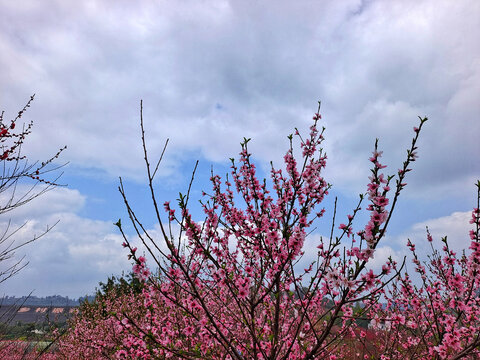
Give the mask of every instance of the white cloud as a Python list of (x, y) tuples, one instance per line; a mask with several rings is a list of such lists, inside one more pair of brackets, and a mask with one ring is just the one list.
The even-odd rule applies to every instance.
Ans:
[(399, 264), (401, 264), (405, 255), (405, 249), (396, 250), (391, 247), (387, 245), (380, 245), (376, 250), (372, 259), (368, 263), (367, 268), (372, 270), (377, 273), (380, 273), (382, 269), (382, 266), (386, 264), (390, 257), (394, 261), (395, 261)]
[(426, 239), (427, 234), (426, 229), (427, 226), (434, 240), (434, 244), (439, 248), (442, 246), (441, 239), (446, 236), (449, 243), (450, 248), (460, 254), (463, 249), (467, 249), (470, 245), (469, 230), (474, 228), (469, 222), (471, 218), (471, 212), (455, 212), (450, 215), (434, 219), (425, 220), (412, 226), (410, 230), (404, 234), (398, 237), (397, 241), (405, 245), (408, 239), (415, 243), (420, 252), (424, 253), (430, 251), (428, 243)]
[(426, 226), (433, 238), (432, 246), (441, 252), (444, 244), (440, 240), (446, 236), (449, 244), (450, 249), (456, 252), (459, 258), (464, 250), (469, 253), (468, 247), (470, 246), (469, 230), (473, 228), (469, 221), (471, 218), (471, 212), (455, 212), (450, 215), (428, 220), (413, 224), (410, 228), (400, 235), (392, 237), (388, 236), (380, 243), (375, 253), (375, 258), (368, 264), (373, 269), (380, 270), (382, 263), (383, 265), (390, 255), (400, 265), (404, 257), (407, 257), (406, 264), (406, 268), (410, 275), (414, 275), (414, 267), (411, 253), (407, 246), (408, 239), (415, 245), (415, 249), (418, 257), (421, 262), (428, 262), (428, 256), (432, 254), (432, 249), (430, 244), (427, 240)]
[[(49, 190), (39, 196), (38, 200), (33, 200), (26, 206), (21, 206), (17, 207), (12, 211), (4, 215), (5, 218), (10, 218), (15, 222), (20, 222), (27, 218), (40, 218), (53, 213), (72, 212), (74, 213), (80, 210), (85, 204), (85, 197), (77, 190), (64, 187), (56, 187)], [(29, 186), (25, 184), (21, 184), (15, 187), (15, 194), (14, 199), (23, 199), (27, 194), (27, 198), (35, 194), (39, 194), (47, 188), (41, 184)], [(13, 187), (8, 190), (0, 193), (0, 203), (5, 204), (11, 198)]]
[[(367, 268), (380, 272), (382, 267), (390, 257), (400, 265), (405, 257), (407, 257), (406, 263), (410, 273), (412, 273), (414, 268), (411, 262), (412, 257), (407, 245), (408, 238), (415, 244), (417, 254), (420, 261), (428, 261), (427, 255), (431, 255), (432, 251), (430, 244), (427, 240), (426, 226), (433, 238), (433, 246), (437, 249), (441, 251), (443, 244), (440, 240), (446, 236), (451, 250), (455, 251), (460, 257), (463, 250), (469, 252), (468, 248), (470, 245), (469, 230), (474, 228), (469, 222), (471, 218), (471, 212), (455, 212), (449, 215), (416, 223), (401, 234), (396, 236), (386, 236), (379, 244), (374, 253), (374, 257), (369, 260)], [(319, 243), (319, 235), (311, 235), (307, 240), (304, 247), (305, 255), (301, 262), (301, 266), (305, 267), (310, 262), (316, 259), (317, 250), (316, 247)], [(323, 237), (328, 240), (329, 237)], [(350, 245), (346, 247), (348, 249)]]
[[(46, 229), (47, 225), (52, 226), (59, 220), (58, 224), (42, 237), (36, 241), (16, 251), (16, 260), (25, 255), (25, 261), (30, 263), (20, 273), (2, 284), (2, 292), (8, 291), (9, 295), (24, 295), (35, 289), (34, 295), (42, 296), (60, 293), (72, 297), (82, 296), (93, 291), (100, 281), (104, 281), (110, 275), (117, 275), (124, 271), (129, 271), (131, 267), (126, 258), (127, 254), (121, 245), (122, 241), (121, 237), (111, 222), (99, 221), (81, 217), (76, 214), (80, 210), (85, 198), (77, 191), (63, 188), (57, 188), (10, 213), (11, 223), (10, 227), (11, 231), (23, 224), (25, 219), (29, 219), (23, 227), (11, 237), (20, 244), (42, 234)], [(5, 213), (0, 223), (0, 227), (3, 231), (7, 226), (7, 218)]]

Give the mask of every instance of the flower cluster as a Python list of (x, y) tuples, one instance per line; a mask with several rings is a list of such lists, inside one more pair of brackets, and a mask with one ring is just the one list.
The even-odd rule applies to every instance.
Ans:
[(413, 243), (409, 240), (407, 245), (412, 253), (415, 270), (419, 275), (420, 286), (416, 285), (409, 275), (405, 274), (395, 279), (389, 291), (384, 292), (388, 306), (371, 311), (376, 317), (381, 316), (392, 324), (378, 345), (378, 351), (382, 352), (386, 359), (398, 359), (402, 357), (428, 359), (477, 359), (480, 355), (480, 300), (479, 291), (480, 287), (479, 266), (480, 262), (479, 217), (478, 204), (480, 200), (480, 181), (477, 185), (477, 206), (472, 212), (471, 224), (475, 226), (470, 232), (470, 255), (464, 253), (460, 258), (450, 248), (446, 237), (442, 239), (443, 244), (441, 252), (433, 248), (433, 239), (427, 228), (427, 238), (432, 247), (432, 254), (426, 263), (419, 260)]

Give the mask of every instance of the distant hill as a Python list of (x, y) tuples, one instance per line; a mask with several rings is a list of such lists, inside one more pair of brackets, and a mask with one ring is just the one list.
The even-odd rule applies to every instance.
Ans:
[(59, 295), (54, 295), (52, 296), (41, 297), (33, 296), (21, 296), (23, 297), (6, 296), (0, 299), (0, 306), (9, 306), (13, 305), (20, 306), (41, 306), (68, 307), (75, 307), (80, 305), (87, 297), (89, 301), (93, 300), (95, 296), (81, 297), (77, 299), (72, 299), (68, 297), (64, 297)]

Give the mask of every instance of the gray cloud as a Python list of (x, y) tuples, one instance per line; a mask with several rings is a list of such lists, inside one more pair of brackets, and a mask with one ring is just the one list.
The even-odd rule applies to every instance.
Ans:
[(383, 137), (382, 145), (397, 164), (417, 115), (430, 115), (432, 119), (421, 142), (423, 162), (414, 181), (418, 190), (423, 192), (424, 182), (436, 186), (464, 182), (479, 173), (478, 165), (469, 159), (480, 153), (477, 140), (479, 107), (480, 46), (476, 40), (480, 29), (479, 5), (472, 1), (449, 2), (411, 1), (393, 4), (385, 1), (327, 3), (303, 2), (294, 5), (280, 1), (273, 6), (251, 2), (166, 3), (90, 2), (77, 4), (53, 1), (39, 5), (29, 1), (14, 6), (3, 0), (0, 45), (2, 52), (1, 92), (7, 107), (19, 106), (31, 92), (37, 91), (38, 98), (30, 115), (38, 121), (34, 143), (26, 149), (47, 155), (53, 151), (43, 142), (47, 136), (53, 144), (69, 144), (69, 157), (74, 163), (90, 168), (95, 167), (114, 175), (136, 176), (141, 165), (138, 125), (138, 99), (144, 97), (146, 118), (152, 151), (159, 152), (165, 138), (173, 138), (164, 173), (170, 175), (186, 155), (198, 151), (209, 160), (218, 161), (236, 152), (242, 136), (255, 137), (257, 155), (261, 160), (278, 159), (283, 149), (281, 139), (296, 126), (305, 127), (319, 97), (323, 101), (328, 133), (331, 175), (340, 187), (359, 189), (359, 167), (367, 157), (375, 137)]

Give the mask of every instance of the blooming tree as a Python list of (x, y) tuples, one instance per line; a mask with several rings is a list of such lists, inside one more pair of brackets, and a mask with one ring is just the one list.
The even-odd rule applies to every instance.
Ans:
[[(177, 209), (168, 202), (163, 204), (167, 222), (161, 217), (162, 210), (155, 195), (154, 178), (161, 160), (153, 168), (150, 164), (145, 141), (143, 118), (141, 110), (142, 140), (150, 192), (161, 233), (161, 239), (154, 239), (137, 217), (127, 198), (122, 182), (120, 188), (131, 222), (158, 269), (158, 274), (154, 276), (146, 265), (145, 257), (137, 255), (136, 250), (124, 233), (120, 220), (117, 224), (125, 240), (124, 245), (135, 262), (134, 271), (145, 283), (140, 306), (145, 307), (147, 322), (134, 318), (125, 313), (118, 317), (117, 325), (128, 334), (122, 348), (117, 353), (117, 358), (252, 359), (291, 359), (338, 358), (344, 337), (356, 334), (358, 320), (376, 305), (385, 287), (400, 273), (402, 266), (389, 259), (378, 273), (366, 267), (385, 233), (411, 164), (417, 157), (416, 144), (422, 127), (427, 119), (420, 118), (403, 166), (395, 176), (384, 176), (377, 141), (371, 160), (373, 164), (367, 194), (369, 222), (354, 234), (353, 223), (364, 199), (361, 195), (358, 205), (339, 227), (339, 233), (335, 234), (335, 214), (330, 237), (318, 239), (317, 258), (302, 270), (296, 266), (304, 254), (303, 247), (312, 224), (323, 216), (325, 209), (318, 209), (330, 187), (321, 174), (328, 158), (321, 147), (325, 128), (319, 128), (320, 112), (315, 113), (308, 136), (304, 139), (298, 131), (288, 137), (290, 145), (284, 157), (285, 169), (277, 169), (272, 164), (269, 181), (259, 179), (248, 148), (249, 138), (242, 141), (239, 161), (231, 160), (231, 175), (223, 179), (213, 173), (211, 177), (212, 189), (202, 202), (205, 219), (200, 222), (193, 219), (188, 206), (191, 183), (187, 195), (180, 194)], [(359, 302), (369, 304), (360, 311), (353, 312), (353, 305)], [(299, 141), (301, 152), (297, 155), (294, 150), (294, 140)], [(181, 228), (178, 235), (172, 231), (175, 226)]]
[[(212, 190), (201, 203), (206, 218), (195, 222), (188, 206), (193, 178), (187, 193), (179, 196), (177, 208), (166, 202), (161, 206), (156, 197), (153, 182), (163, 155), (153, 168), (149, 163), (141, 111), (142, 139), (151, 197), (161, 232), (161, 238), (154, 238), (137, 217), (128, 200), (121, 179), (119, 188), (136, 233), (150, 255), (158, 271), (152, 272), (132, 242), (125, 234), (120, 219), (116, 224), (124, 238), (123, 246), (129, 249), (129, 258), (134, 260), (133, 270), (142, 285), (134, 292), (107, 292), (87, 311), (81, 311), (72, 323), (72, 328), (60, 343), (59, 359), (168, 359), (397, 359), (477, 359), (480, 355), (480, 300), (479, 296), (480, 228), (480, 181), (478, 187), (477, 205), (472, 214), (471, 246), (460, 258), (451, 250), (445, 237), (442, 252), (436, 250), (427, 228), (427, 238), (432, 247), (432, 254), (426, 263), (419, 259), (412, 243), (408, 243), (420, 282), (416, 284), (404, 269), (404, 260), (400, 265), (390, 259), (376, 273), (367, 266), (385, 233), (411, 164), (417, 157), (417, 139), (427, 118), (420, 118), (404, 163), (395, 176), (384, 176), (377, 141), (370, 161), (373, 165), (366, 195), (362, 195), (357, 206), (343, 223), (337, 224), (335, 208), (330, 236), (314, 239), (309, 230), (326, 210), (318, 208), (331, 186), (321, 177), (327, 158), (321, 147), (324, 129), (318, 129), (319, 111), (314, 115), (309, 134), (305, 139), (298, 132), (288, 137), (290, 145), (284, 158), (285, 169), (270, 168), (270, 182), (259, 179), (248, 149), (248, 138), (243, 141), (238, 163), (232, 158), (231, 174), (223, 180), (212, 172)], [(306, 268), (300, 267), (305, 241), (317, 241), (317, 256)], [(363, 201), (369, 201), (365, 210), (370, 214), (368, 223), (355, 232), (353, 224)], [(294, 138), (300, 142), (300, 154), (295, 155)]]

